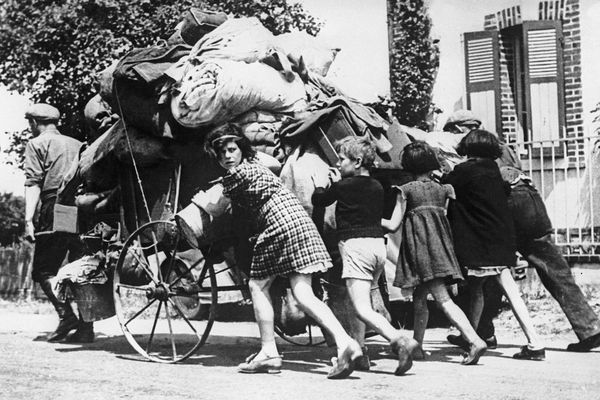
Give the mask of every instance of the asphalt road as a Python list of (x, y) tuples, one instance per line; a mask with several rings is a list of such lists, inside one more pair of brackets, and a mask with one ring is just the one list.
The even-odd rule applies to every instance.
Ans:
[(371, 372), (355, 372), (348, 380), (332, 381), (326, 379), (330, 358), (334, 352), (325, 346), (305, 348), (282, 343), (280, 348), (284, 355), (284, 369), (280, 375), (245, 375), (236, 373), (236, 365), (258, 347), (257, 329), (253, 323), (233, 323), (217, 322), (206, 345), (195, 355), (181, 364), (169, 365), (147, 362), (135, 353), (121, 334), (117, 321), (113, 318), (96, 323), (97, 338), (94, 343), (86, 345), (52, 344), (34, 339), (52, 328), (56, 322), (54, 315), (26, 314), (0, 310), (0, 399), (51, 399), (232, 399), (239, 400), (268, 399), (345, 399), (545, 399), (600, 399), (600, 351), (583, 354), (573, 354), (561, 350), (572, 340), (571, 336), (548, 337), (547, 360), (542, 362), (513, 360), (511, 356), (525, 340), (508, 331), (499, 331), (499, 349), (488, 351), (477, 366), (460, 366), (460, 351), (445, 342), (446, 329), (432, 329), (427, 332), (425, 349), (430, 353), (425, 361), (418, 361), (405, 377), (393, 376), (396, 363), (388, 354), (384, 341), (377, 337), (368, 340), (372, 364)]

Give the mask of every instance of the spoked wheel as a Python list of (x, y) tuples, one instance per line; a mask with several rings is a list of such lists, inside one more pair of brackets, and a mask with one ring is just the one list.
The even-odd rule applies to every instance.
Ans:
[[(217, 301), (217, 292), (215, 272), (211, 263), (205, 262), (198, 278), (191, 273), (196, 265), (189, 266), (177, 257), (177, 249), (184, 241), (176, 224), (169, 221), (152, 221), (138, 228), (125, 242), (114, 273), (114, 296), (116, 313), (123, 332), (127, 340), (137, 352), (149, 360), (164, 363), (173, 363), (184, 360), (193, 354), (206, 340), (213, 325)], [(209, 309), (207, 318), (201, 321), (190, 321), (185, 305), (197, 303), (201, 299), (208, 303)]]
[(299, 346), (317, 346), (325, 343), (326, 341), (323, 336), (319, 327), (315, 325), (307, 324), (307, 332), (304, 334), (293, 336), (289, 336), (284, 333), (279, 327), (275, 326), (275, 331), (280, 338), (289, 343)]

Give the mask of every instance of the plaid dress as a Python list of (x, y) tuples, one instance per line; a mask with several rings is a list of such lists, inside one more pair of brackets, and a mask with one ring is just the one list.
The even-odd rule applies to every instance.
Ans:
[(322, 270), (331, 267), (331, 259), (313, 222), (295, 195), (284, 186), (281, 180), (265, 167), (257, 163), (245, 161), (238, 166), (229, 170), (223, 179), (224, 194), (230, 198), (234, 206), (242, 208), (252, 219), (259, 233), (254, 245), (250, 276), (256, 280), (278, 275), (286, 275), (292, 272), (308, 272), (315, 268)]

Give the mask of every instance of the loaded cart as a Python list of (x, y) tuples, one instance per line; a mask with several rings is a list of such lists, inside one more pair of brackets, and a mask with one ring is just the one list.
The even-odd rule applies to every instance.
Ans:
[[(325, 77), (338, 49), (320, 44), (315, 38), (299, 33), (274, 36), (254, 18), (232, 18), (191, 9), (167, 43), (144, 49), (135, 49), (100, 74), (100, 93), (86, 106), (86, 116), (94, 128), (91, 143), (68, 178), (65, 193), (83, 190), (89, 201), (87, 206), (101, 215), (97, 208), (109, 198), (117, 204), (118, 219), (112, 223), (119, 236), (106, 246), (107, 267), (112, 273), (112, 290), (115, 311), (125, 337), (137, 352), (152, 362), (174, 363), (186, 359), (207, 341), (220, 302), (242, 302), (248, 299), (247, 279), (251, 254), (250, 237), (254, 234), (246, 220), (232, 214), (217, 182), (223, 172), (204, 150), (204, 138), (211, 129), (225, 122), (235, 122), (258, 151), (260, 156), (296, 195), (320, 228), (331, 252), (336, 250), (332, 209), (313, 211), (310, 199), (313, 189), (311, 177), (313, 173), (325, 173), (338, 162), (333, 144), (335, 140), (350, 135), (366, 135), (376, 142), (385, 168), (397, 168), (396, 164), (385, 157), (395, 144), (403, 142), (398, 137), (388, 138), (389, 122), (370, 108), (347, 97)], [(314, 326), (288, 303), (286, 286), (274, 285), (272, 296), (279, 316), (276, 331), (286, 340), (299, 345), (323, 344), (322, 335), (313, 334)], [(203, 206), (190, 205), (192, 197), (201, 190), (204, 195)]]

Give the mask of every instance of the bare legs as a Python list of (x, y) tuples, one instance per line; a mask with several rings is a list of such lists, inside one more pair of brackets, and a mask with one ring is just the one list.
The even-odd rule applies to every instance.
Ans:
[[(517, 285), (512, 277), (510, 269), (506, 268), (502, 270), (500, 275), (494, 276), (502, 287), (514, 313), (528, 341), (529, 346), (533, 348), (543, 348), (542, 342), (536, 332), (534, 326), (526, 306), (521, 296)], [(470, 320), (473, 326), (477, 329), (483, 308), (483, 292), (482, 288), (486, 278), (475, 278), (471, 277), (469, 281), (469, 288), (471, 292), (470, 315)]]
[(363, 322), (389, 341), (396, 339), (402, 336), (401, 332), (393, 327), (384, 316), (374, 311), (371, 305), (371, 299), (370, 295), (371, 287), (371, 281), (356, 279), (346, 279), (346, 283), (352, 303), (356, 311), (357, 315)]
[[(292, 291), (303, 310), (311, 316), (318, 325), (326, 329), (333, 337), (336, 343), (338, 354), (338, 358), (342, 358), (343, 351), (350, 351), (352, 360), (361, 355), (360, 346), (347, 333), (329, 308), (320, 300), (315, 296), (312, 287), (312, 279), (311, 274), (293, 273), (289, 276)], [(349, 346), (352, 349), (348, 350)]]
[(259, 328), (261, 343), (261, 350), (257, 356), (257, 359), (279, 356), (275, 341), (274, 332), (274, 314), (272, 302), (269, 292), (270, 287), (274, 280), (274, 276), (263, 280), (250, 279), (248, 284), (252, 300), (255, 318)]
[(389, 341), (393, 352), (397, 354), (399, 362), (398, 366), (395, 372), (396, 375), (402, 375), (410, 369), (412, 365), (412, 353), (418, 346), (417, 342), (406, 337), (389, 323), (385, 317), (373, 310), (371, 303), (370, 291), (372, 282), (371, 280), (352, 279), (346, 279), (346, 285), (348, 289), (351, 300), (358, 316), (363, 322)]
[[(347, 363), (361, 355), (360, 346), (346, 332), (328, 307), (314, 295), (312, 288), (312, 279), (310, 274), (292, 273), (289, 277), (293, 294), (304, 311), (310, 315), (317, 323), (331, 334), (336, 342), (338, 357), (341, 363)], [(259, 360), (279, 356), (275, 341), (274, 326), (274, 313), (269, 289), (275, 277), (263, 279), (249, 279), (249, 287), (252, 298), (255, 317), (259, 328), (261, 343), (261, 349), (255, 359)]]
[(419, 285), (414, 289), (413, 298), (414, 317), (413, 328), (413, 337), (420, 345), (422, 348), (425, 332), (429, 318), (429, 312), (427, 304), (427, 297), (428, 291), (424, 285)]
[(427, 293), (431, 293), (435, 301), (455, 327), (457, 327), (463, 336), (471, 346), (467, 357), (463, 363), (468, 364), (475, 364), (486, 349), (485, 342), (477, 335), (475, 330), (464, 313), (451, 299), (444, 283), (441, 279), (434, 279), (416, 287), (413, 297), (415, 310), (414, 325), (414, 337), (419, 343), (422, 346), (429, 313), (427, 307)]
[(504, 291), (513, 311), (513, 313), (517, 319), (524, 333), (528, 340), (528, 344), (533, 348), (542, 348), (544, 347), (535, 329), (528, 310), (520, 294), (518, 287), (511, 274), (510, 270), (507, 268), (502, 271), (500, 275), (496, 277)]

